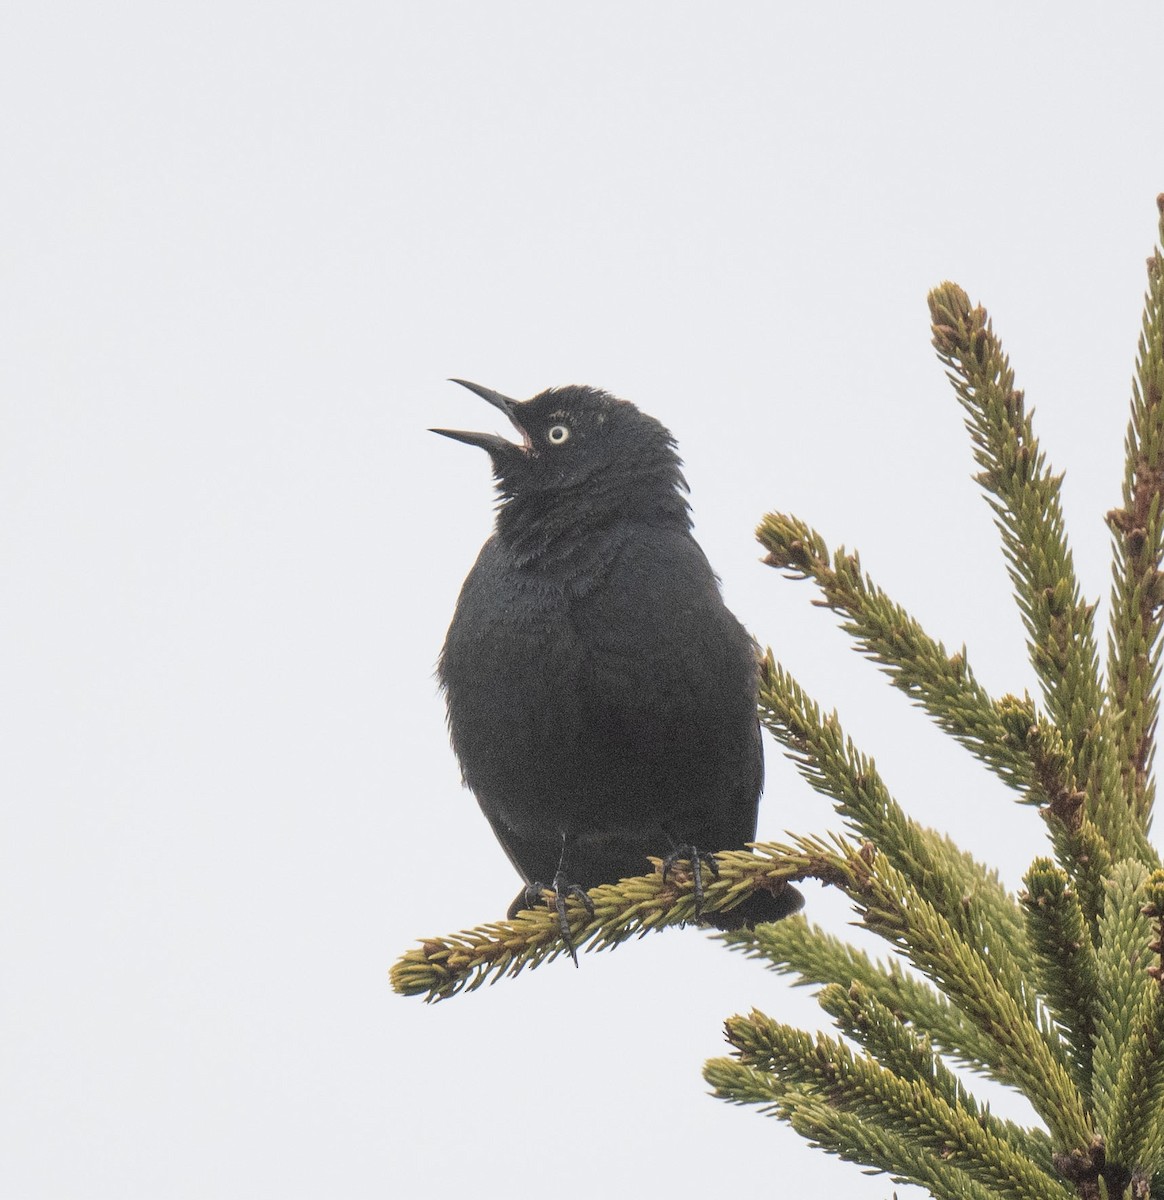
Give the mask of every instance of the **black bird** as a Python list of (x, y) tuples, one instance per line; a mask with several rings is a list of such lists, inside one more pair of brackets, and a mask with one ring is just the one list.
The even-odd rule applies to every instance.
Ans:
[[(466, 782), (525, 884), (508, 915), (530, 905), (547, 882), (554, 887), (562, 933), (569, 945), (564, 898), (596, 885), (645, 872), (647, 855), (691, 859), (699, 905), (702, 860), (714, 871), (711, 852), (739, 848), (754, 838), (763, 774), (763, 753), (757, 714), (758, 662), (755, 644), (722, 601), (717, 578), (691, 532), (687, 490), (673, 436), (659, 421), (603, 391), (579, 386), (550, 389), (522, 403), (474, 383), (454, 379), (502, 411), (522, 436), (518, 444), (492, 434), (440, 429), (432, 431), (487, 451), (500, 495), (495, 527), (463, 585), (439, 663), (452, 742)], [(760, 890), (736, 909), (710, 918), (722, 928), (780, 919), (802, 906), (801, 894), (788, 885), (778, 895)]]

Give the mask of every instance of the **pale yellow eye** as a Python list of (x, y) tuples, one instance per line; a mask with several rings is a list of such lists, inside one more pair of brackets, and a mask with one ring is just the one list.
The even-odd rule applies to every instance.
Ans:
[(550, 427), (547, 432), (547, 437), (550, 443), (554, 445), (560, 445), (566, 442), (570, 435), (570, 431), (569, 427), (563, 424), (557, 424)]

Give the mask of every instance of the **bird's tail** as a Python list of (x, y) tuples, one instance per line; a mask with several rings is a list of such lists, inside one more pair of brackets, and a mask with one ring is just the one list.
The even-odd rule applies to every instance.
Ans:
[(707, 924), (723, 930), (737, 929), (746, 926), (750, 929), (761, 923), (778, 921), (800, 910), (804, 904), (803, 894), (790, 884), (786, 884), (778, 894), (759, 889), (740, 905), (728, 911), (707, 914), (702, 920)]

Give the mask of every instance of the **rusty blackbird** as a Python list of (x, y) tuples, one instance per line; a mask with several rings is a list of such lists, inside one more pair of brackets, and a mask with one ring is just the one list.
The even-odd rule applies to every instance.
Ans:
[[(493, 434), (444, 429), (432, 431), (483, 449), (489, 454), (500, 498), (495, 527), (463, 585), (438, 665), (451, 737), (465, 780), (526, 886), (508, 911), (511, 917), (551, 883), (566, 944), (565, 897), (596, 885), (645, 872), (647, 855), (690, 860), (699, 904), (703, 866), (715, 871), (710, 852), (741, 848), (754, 837), (764, 767), (757, 713), (758, 661), (754, 642), (722, 602), (718, 579), (692, 535), (686, 487), (674, 438), (659, 421), (605, 392), (580, 385), (551, 389), (520, 403), (475, 383), (454, 379), (503, 412), (521, 436), (517, 443)], [(708, 918), (722, 928), (780, 919), (802, 906), (801, 894), (789, 885), (777, 894), (759, 890), (734, 910)]]

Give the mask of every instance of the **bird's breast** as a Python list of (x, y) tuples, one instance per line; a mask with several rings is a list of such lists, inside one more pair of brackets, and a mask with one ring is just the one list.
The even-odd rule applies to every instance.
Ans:
[(601, 570), (563, 576), (514, 568), (497, 547), (484, 551), (463, 589), (442, 655), (440, 673), (446, 691), (451, 735), (466, 781), (486, 808), (517, 825), (532, 812), (566, 828), (580, 811), (616, 810), (630, 801), (652, 804), (707, 775), (709, 790), (721, 789), (723, 771), (740, 769), (728, 759), (752, 756), (755, 737), (755, 664), (747, 636), (723, 606), (713, 577), (697, 547), (691, 564), (676, 553), (662, 560), (654, 543), (611, 556)]

